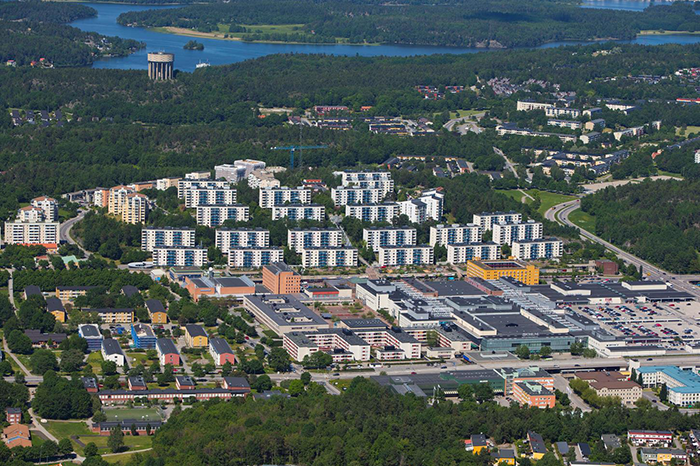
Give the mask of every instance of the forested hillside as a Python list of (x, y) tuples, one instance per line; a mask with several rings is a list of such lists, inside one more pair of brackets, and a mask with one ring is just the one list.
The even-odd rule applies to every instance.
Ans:
[(546, 0), (534, 0), (526, 3), (509, 0), (464, 1), (435, 4), (426, 2), (410, 4), (367, 1), (354, 2), (342, 1), (315, 2), (308, 0), (234, 0), (223, 4), (124, 13), (118, 18), (119, 24), (152, 27), (171, 26), (192, 29), (202, 32), (223, 31), (233, 33), (256, 33), (255, 25), (301, 25), (300, 30), (265, 38), (263, 30), (251, 39), (326, 42), (374, 43), (471, 47), (502, 47), (535, 46), (548, 42), (566, 40), (590, 40), (598, 38), (632, 39), (639, 31), (653, 29), (695, 31), (700, 30), (700, 20), (689, 5), (653, 6), (642, 12), (589, 9), (582, 9), (576, 4)]
[[(259, 464), (345, 465), (487, 465), (489, 456), (476, 457), (465, 451), (463, 440), (473, 433), (483, 433), (498, 443), (511, 443), (525, 438), (528, 429), (540, 433), (546, 441), (588, 442), (600, 439), (601, 434), (624, 434), (629, 429), (668, 429), (687, 430), (700, 422), (697, 414), (688, 416), (675, 411), (662, 412), (655, 409), (627, 409), (619, 406), (576, 415), (568, 415), (557, 410), (500, 406), (490, 402), (479, 405), (472, 400), (456, 404), (442, 402), (430, 407), (423, 398), (393, 395), (370, 380), (357, 378), (341, 396), (307, 393), (299, 397), (285, 400), (204, 403), (176, 415), (155, 435), (154, 451), (165, 465), (200, 464), (228, 466)], [(541, 463), (546, 465), (559, 464), (555, 457), (548, 455)], [(147, 460), (135, 460), (133, 464), (147, 465)]]
[(700, 273), (700, 261), (697, 254), (700, 249), (700, 181), (654, 181), (648, 180), (642, 183), (627, 185), (615, 188), (608, 188), (593, 195), (584, 197), (581, 201), (582, 210), (596, 216), (596, 235), (672, 272), (681, 273)]
[(97, 15), (95, 9), (82, 5), (73, 3), (31, 2), (0, 2), (0, 64), (13, 59), (18, 66), (25, 66), (42, 59), (55, 66), (85, 66), (91, 64), (96, 57), (107, 55), (120, 56), (128, 54), (143, 46), (136, 41), (104, 36), (94, 32), (87, 32), (62, 24), (72, 21)]

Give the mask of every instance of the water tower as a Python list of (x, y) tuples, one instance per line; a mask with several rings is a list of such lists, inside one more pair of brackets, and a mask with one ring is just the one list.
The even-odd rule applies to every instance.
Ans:
[(173, 79), (174, 63), (174, 54), (163, 52), (153, 52), (148, 54), (148, 75), (151, 80), (168, 80)]

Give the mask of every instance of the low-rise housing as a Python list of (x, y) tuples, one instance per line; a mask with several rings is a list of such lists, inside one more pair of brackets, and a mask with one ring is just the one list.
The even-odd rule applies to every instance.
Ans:
[(148, 312), (150, 319), (153, 324), (166, 324), (168, 320), (167, 312), (161, 301), (156, 299), (149, 299), (145, 301), (145, 307)]
[(673, 444), (673, 433), (669, 431), (639, 430), (628, 430), (627, 435), (628, 440), (635, 446), (655, 446), (668, 447)]
[(195, 324), (186, 324), (185, 327), (185, 339), (186, 343), (189, 347), (196, 348), (200, 348), (207, 347), (209, 341), (207, 332), (202, 326)]
[(93, 313), (98, 315), (102, 323), (114, 323), (129, 324), (134, 321), (134, 310), (131, 308), (100, 308), (98, 309), (84, 309), (85, 312)]
[(221, 366), (226, 363), (235, 364), (236, 360), (235, 355), (229, 344), (225, 339), (213, 337), (209, 339), (209, 354), (213, 357), (215, 365)]
[(671, 462), (675, 460), (676, 464), (686, 464), (688, 459), (688, 455), (685, 451), (680, 449), (660, 448), (642, 448), (640, 451), (641, 457), (643, 462), (648, 464), (652, 463), (671, 464)]
[(170, 365), (176, 366), (180, 365), (180, 354), (175, 344), (171, 339), (165, 338), (158, 338), (156, 344), (156, 349), (158, 354), (159, 360), (161, 367), (163, 367), (167, 364), (172, 364)]
[(93, 324), (82, 324), (78, 326), (78, 332), (79, 336), (87, 341), (88, 345), (88, 351), (101, 351), (103, 337), (100, 331), (98, 326)]

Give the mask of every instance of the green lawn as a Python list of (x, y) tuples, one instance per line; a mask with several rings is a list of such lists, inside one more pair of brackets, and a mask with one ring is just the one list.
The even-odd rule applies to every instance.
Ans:
[(595, 234), (595, 217), (592, 216), (584, 212), (580, 209), (575, 209), (568, 217), (570, 221), (581, 228)]
[(688, 126), (687, 125), (685, 133), (682, 128), (683, 127), (676, 127), (676, 134), (682, 136), (686, 136), (690, 134), (691, 133), (695, 133), (696, 135), (700, 133), (700, 126)]
[[(51, 433), (59, 439), (68, 438), (75, 436), (82, 442), (87, 445), (91, 442), (95, 443), (101, 450), (106, 450), (108, 436), (101, 436), (91, 432), (85, 422), (71, 422), (49, 421), (45, 426)], [(124, 444), (131, 450), (138, 450), (151, 447), (152, 443), (152, 437), (148, 436), (138, 436), (124, 435)], [(83, 449), (74, 439), (70, 439), (74, 448), (77, 453), (82, 454)], [(119, 409), (120, 412), (128, 412), (133, 410), (125, 409)], [(107, 453), (107, 451), (102, 451), (102, 453)], [(125, 455), (120, 458), (125, 458)]]
[[(534, 198), (536, 198), (538, 194), (541, 201), (541, 205), (537, 212), (543, 215), (548, 210), (555, 205), (575, 199), (575, 196), (573, 196), (536, 190), (532, 189), (533, 190), (522, 190)], [(520, 202), (524, 196), (520, 190), (499, 190), (498, 192), (512, 198), (518, 202)], [(525, 197), (525, 201), (528, 205), (534, 201), (528, 197)]]
[(145, 408), (141, 409), (137, 408), (131, 408), (121, 407), (116, 409), (105, 409), (103, 410), (109, 421), (117, 420), (134, 419), (139, 420), (148, 415), (148, 419), (161, 420), (162, 417), (156, 408)]
[(93, 368), (93, 373), (98, 374), (102, 374), (101, 365), (103, 361), (104, 361), (100, 352), (96, 351), (90, 353), (87, 358), (87, 363)]
[(103, 460), (111, 464), (128, 464), (132, 456), (136, 454), (143, 455), (149, 455), (151, 452), (132, 453), (128, 452), (126, 453), (117, 455), (107, 456), (103, 456)]
[(468, 110), (458, 110), (450, 112), (450, 118), (452, 119), (457, 118), (468, 117), (477, 114), (483, 113), (486, 111), (484, 110), (475, 110), (472, 109)]
[(147, 356), (145, 352), (144, 353), (132, 352), (126, 352), (126, 355), (134, 360), (133, 366), (140, 364), (142, 364), (146, 367), (148, 365)]

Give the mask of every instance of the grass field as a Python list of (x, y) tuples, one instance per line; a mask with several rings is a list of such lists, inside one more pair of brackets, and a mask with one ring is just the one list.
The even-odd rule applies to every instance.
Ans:
[(103, 456), (102, 459), (108, 463), (113, 464), (128, 464), (129, 460), (136, 454), (143, 455), (149, 455), (151, 452), (131, 453), (127, 452), (127, 453), (116, 455), (107, 456)]
[[(85, 422), (71, 422), (49, 421), (45, 426), (51, 433), (59, 439), (70, 438), (76, 453), (83, 454), (83, 448), (76, 440), (71, 438), (73, 436), (86, 445), (92, 442), (101, 450), (101, 453), (107, 453), (107, 444), (108, 436), (100, 436), (90, 431)], [(152, 436), (138, 436), (124, 435), (124, 445), (131, 450), (138, 450), (152, 447)], [(120, 412), (128, 412), (134, 410), (124, 409), (119, 409)], [(117, 458), (126, 459), (126, 455), (121, 455)], [(149, 409), (144, 411), (154, 411)], [(160, 416), (156, 414), (159, 420)]]
[(102, 373), (101, 365), (103, 361), (102, 355), (99, 351), (95, 351), (90, 353), (87, 358), (87, 363), (93, 368), (93, 373), (98, 374)]
[(571, 222), (583, 229), (593, 233), (595, 232), (595, 217), (592, 216), (584, 212), (580, 209), (576, 209), (568, 217)]
[(452, 119), (457, 118), (468, 117), (477, 114), (484, 113), (484, 110), (475, 110), (469, 109), (471, 110), (458, 110), (450, 112), (450, 118)]
[(696, 135), (700, 133), (700, 126), (687, 126), (685, 132), (684, 132), (682, 127), (676, 127), (676, 134), (680, 136), (686, 136), (690, 134), (691, 133), (695, 133)]
[(162, 417), (156, 408), (131, 408), (121, 407), (117, 409), (105, 409), (103, 410), (109, 421), (117, 420), (134, 419), (139, 420), (148, 416), (148, 419), (161, 420)]
[[(576, 198), (574, 196), (535, 190), (522, 190), (534, 198), (538, 195), (541, 201), (541, 205), (538, 211), (542, 215), (553, 206)], [(497, 192), (499, 192), (519, 202), (524, 196), (520, 190), (502, 190)], [(528, 205), (534, 201), (528, 197), (525, 197), (525, 201)]]

